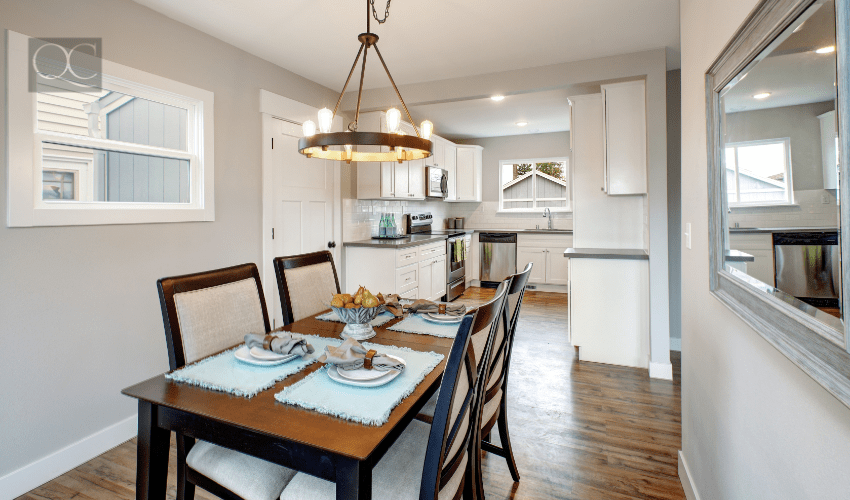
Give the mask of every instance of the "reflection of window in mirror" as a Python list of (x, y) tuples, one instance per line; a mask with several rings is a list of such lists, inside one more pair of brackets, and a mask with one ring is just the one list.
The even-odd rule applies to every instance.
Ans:
[(762, 283), (787, 302), (840, 318), (840, 268), (837, 153), (835, 19), (834, 2), (814, 3), (721, 92), (723, 162), (728, 228), (727, 247), (724, 268), (733, 273), (741, 273)]

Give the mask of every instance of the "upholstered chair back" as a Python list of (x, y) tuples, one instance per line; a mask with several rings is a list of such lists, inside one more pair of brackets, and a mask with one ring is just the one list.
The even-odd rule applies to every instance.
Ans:
[(274, 263), (283, 314), (283, 320), (285, 325), (301, 319), (313, 316), (329, 308), (332, 295), (340, 293), (338, 278), (331, 253), (327, 251), (295, 256), (274, 258)]
[(255, 264), (246, 264), (238, 266), (188, 275), (160, 279), (157, 283), (168, 346), (171, 369), (175, 369), (232, 346), (242, 341), (245, 334), (252, 333), (264, 334), (269, 331), (269, 321), (258, 270)]

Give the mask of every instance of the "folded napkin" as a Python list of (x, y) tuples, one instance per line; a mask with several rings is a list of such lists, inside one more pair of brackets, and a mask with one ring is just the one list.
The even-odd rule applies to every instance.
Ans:
[(405, 363), (399, 363), (398, 360), (387, 355), (378, 353), (373, 350), (368, 350), (355, 340), (351, 338), (349, 338), (339, 346), (326, 345), (324, 354), (317, 359), (320, 362), (332, 364), (345, 370), (355, 370), (365, 366), (368, 368), (371, 360), (371, 369), (375, 369), (381, 371), (387, 371), (391, 369), (403, 371), (405, 367)]
[(392, 313), (397, 317), (402, 317), (404, 310), (403, 306), (399, 302), (400, 298), (398, 294), (390, 294), (385, 297), (385, 306), (388, 311)]
[[(439, 313), (439, 306), (437, 303), (421, 299), (420, 298), (405, 308), (407, 311), (413, 313)], [(459, 304), (446, 304), (446, 310), (445, 314), (453, 316), (462, 316), (466, 311), (466, 306)]]
[(314, 348), (303, 338), (294, 336), (287, 332), (280, 332), (275, 335), (245, 334), (244, 339), (245, 343), (248, 349), (255, 347), (281, 354), (296, 354), (303, 357), (303, 356), (314, 352)]

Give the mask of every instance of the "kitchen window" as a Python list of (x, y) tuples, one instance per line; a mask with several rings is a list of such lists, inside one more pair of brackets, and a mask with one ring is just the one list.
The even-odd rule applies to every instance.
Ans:
[(567, 158), (542, 158), (544, 159), (506, 160), (500, 162), (500, 189), (499, 212), (541, 212), (548, 208), (553, 212), (558, 211), (564, 212), (570, 210), (569, 195), (570, 191), (568, 169), (569, 163)]
[(28, 86), (29, 55), (27, 50), (29, 37), (9, 31), (8, 56), (8, 103), (9, 142), (8, 227), (202, 221), (214, 221), (213, 96), (211, 92), (104, 60), (99, 86), (75, 86), (59, 77), (39, 80), (32, 92)]
[(792, 194), (790, 152), (790, 139), (782, 139), (729, 143), (725, 145), (724, 157), (726, 173), (726, 186), (729, 206), (793, 204)]

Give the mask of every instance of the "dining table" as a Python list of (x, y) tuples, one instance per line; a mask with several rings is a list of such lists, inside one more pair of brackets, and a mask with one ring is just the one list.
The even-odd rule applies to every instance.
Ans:
[[(124, 389), (121, 393), (138, 400), (137, 476), (136, 500), (165, 500), (171, 432), (206, 441), (334, 482), (337, 500), (367, 500), (372, 498), (372, 469), (438, 388), (453, 339), (428, 335), (388, 330), (401, 320), (397, 318), (375, 328), (376, 335), (367, 342), (444, 355), (442, 361), (392, 410), (386, 423), (379, 426), (363, 424), (276, 401), (275, 395), (323, 367), (323, 363), (316, 362), (278, 382), (272, 387), (248, 398), (174, 381), (162, 374)], [(312, 316), (274, 330), (339, 339), (345, 323), (320, 320)]]

